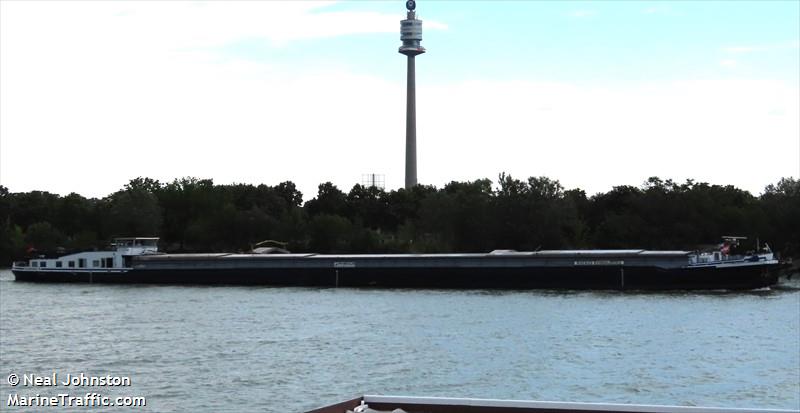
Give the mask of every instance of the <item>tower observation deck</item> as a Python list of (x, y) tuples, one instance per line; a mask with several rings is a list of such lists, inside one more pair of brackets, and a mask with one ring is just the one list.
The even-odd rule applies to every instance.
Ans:
[(422, 34), (422, 21), (417, 19), (415, 15), (416, 2), (412, 0), (406, 1), (407, 18), (401, 21), (401, 37), (402, 43), (398, 52), (407, 56), (407, 92), (406, 131), (405, 188), (409, 189), (417, 184), (416, 149), (416, 119), (415, 96), (415, 56), (424, 53), (425, 49), (421, 46)]

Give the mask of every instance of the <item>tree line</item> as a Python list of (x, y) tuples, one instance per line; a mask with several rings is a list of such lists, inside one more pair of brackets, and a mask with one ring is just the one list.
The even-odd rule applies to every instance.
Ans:
[(211, 179), (184, 178), (165, 183), (142, 177), (134, 179), (118, 191), (101, 199), (83, 197), (75, 192), (65, 196), (39, 191), (13, 193), (0, 185), (0, 267), (14, 260), (37, 254), (106, 248), (112, 238), (127, 236), (160, 236), (162, 250), (174, 252), (227, 252), (248, 251), (261, 240), (284, 241), (291, 252), (348, 253), (453, 252), (486, 252), (498, 249), (526, 250), (604, 248), (690, 249), (716, 244), (724, 234), (749, 236), (748, 244), (760, 239), (785, 256), (800, 256), (800, 180), (785, 178), (766, 187), (759, 197), (729, 185), (722, 186), (688, 180), (683, 183), (652, 177), (639, 187), (618, 186), (607, 192), (588, 196), (582, 189), (566, 189), (556, 180), (541, 176), (518, 180), (503, 172), (494, 184), (490, 179), (450, 183), (441, 188), (423, 185), (390, 191), (356, 184), (346, 193), (329, 182), (319, 185), (317, 195), (306, 203), (293, 182), (284, 182), (274, 186), (245, 184), (215, 185)]

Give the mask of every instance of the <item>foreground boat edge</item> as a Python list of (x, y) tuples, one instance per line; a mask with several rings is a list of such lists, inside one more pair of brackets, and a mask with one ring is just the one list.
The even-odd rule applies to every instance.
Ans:
[(409, 413), (419, 412), (434, 413), (452, 413), (456, 412), (475, 413), (497, 412), (534, 413), (556, 412), (563, 413), (589, 413), (593, 412), (616, 413), (722, 413), (726, 412), (739, 413), (800, 413), (800, 410), (709, 407), (660, 405), (564, 402), (521, 400), (465, 398), (431, 397), (365, 395), (356, 398), (308, 411), (304, 413), (342, 413), (353, 410), (363, 405), (375, 410), (386, 411), (401, 409)]

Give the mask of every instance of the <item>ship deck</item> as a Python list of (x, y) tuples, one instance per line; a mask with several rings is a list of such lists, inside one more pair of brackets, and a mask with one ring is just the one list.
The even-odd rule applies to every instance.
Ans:
[(546, 267), (558, 268), (569, 267), (613, 266), (648, 267), (668, 269), (685, 267), (688, 263), (691, 252), (685, 251), (653, 251), (637, 249), (638, 250), (549, 250), (530, 252), (507, 251), (488, 253), (428, 254), (317, 254), (313, 253), (291, 254), (170, 254), (144, 255), (135, 257), (132, 268), (145, 269), (211, 268), (215, 269), (236, 268), (399, 268), (507, 268)]

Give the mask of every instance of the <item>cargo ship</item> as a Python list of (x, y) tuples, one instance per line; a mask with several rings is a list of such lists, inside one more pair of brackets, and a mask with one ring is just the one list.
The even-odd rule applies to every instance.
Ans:
[(627, 250), (546, 250), (527, 252), (500, 250), (487, 253), (427, 254), (335, 254), (293, 253), (277, 248), (259, 248), (248, 253), (171, 254), (158, 252), (158, 238), (153, 237), (115, 238), (111, 250), (81, 252), (54, 258), (40, 257), (14, 263), (12, 271), (17, 281), (115, 283), (253, 285), (326, 287), (474, 289), (526, 289), (695, 290), (721, 289), (740, 290), (764, 288), (777, 283), (779, 271), (787, 266), (767, 248), (744, 255), (728, 255), (730, 243), (724, 243), (722, 249), (712, 252)]

